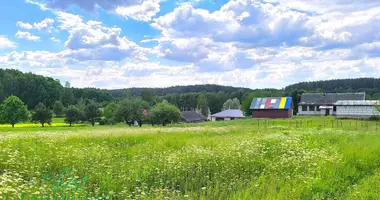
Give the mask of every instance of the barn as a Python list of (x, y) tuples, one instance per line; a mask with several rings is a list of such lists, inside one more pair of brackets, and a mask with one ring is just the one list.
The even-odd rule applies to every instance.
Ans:
[(337, 110), (335, 104), (337, 101), (346, 100), (352, 100), (361, 101), (365, 100), (365, 93), (303, 93), (300, 101), (298, 104), (298, 115), (306, 116), (317, 115), (326, 115), (324, 116), (333, 115), (333, 116), (337, 115)]
[(291, 118), (293, 115), (293, 102), (291, 97), (269, 97), (265, 98), (254, 98), (251, 103), (250, 109), (252, 110), (252, 118)]
[(380, 113), (377, 111), (376, 106), (380, 103), (379, 101), (371, 100), (340, 100), (335, 103), (336, 109), (336, 117), (339, 118), (368, 118), (375, 115), (379, 115)]

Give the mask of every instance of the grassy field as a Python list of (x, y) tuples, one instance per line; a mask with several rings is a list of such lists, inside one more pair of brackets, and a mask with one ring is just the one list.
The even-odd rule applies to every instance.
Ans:
[(174, 125), (166, 127), (128, 127), (124, 125), (91, 127), (87, 126), (37, 128), (39, 127), (0, 128), (0, 199), (46, 199), (61, 198), (76, 199), (80, 198), (115, 199), (380, 199), (380, 189), (377, 184), (380, 180), (380, 125), (374, 122), (359, 122), (351, 120), (336, 121), (332, 118), (296, 118), (292, 120), (257, 121), (249, 119), (225, 122)]

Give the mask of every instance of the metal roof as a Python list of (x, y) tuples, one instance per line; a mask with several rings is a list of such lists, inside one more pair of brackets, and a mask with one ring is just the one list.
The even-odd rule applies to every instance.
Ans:
[(181, 116), (184, 120), (188, 122), (205, 121), (206, 119), (203, 115), (195, 111), (183, 111), (182, 113), (181, 111)]
[(300, 100), (299, 105), (324, 105), (333, 104), (340, 100), (365, 100), (365, 93), (303, 93), (301, 97), (301, 102)]
[(254, 110), (261, 109), (290, 109), (292, 106), (292, 97), (268, 97), (264, 98), (254, 98), (251, 103), (250, 109), (256, 109)]
[(372, 100), (339, 100), (341, 101), (337, 101), (334, 105), (340, 106), (338, 105), (344, 106), (348, 105), (349, 106), (372, 106), (380, 103), (380, 101)]
[(213, 114), (213, 115), (210, 116), (212, 117), (229, 118), (243, 118), (244, 116), (241, 110), (237, 109), (228, 109), (230, 110), (225, 110), (221, 112)]

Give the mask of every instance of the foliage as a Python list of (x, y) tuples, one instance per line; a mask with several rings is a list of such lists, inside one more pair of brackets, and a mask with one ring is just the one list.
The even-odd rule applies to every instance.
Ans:
[(380, 101), (379, 101), (375, 104), (375, 108), (377, 112), (377, 115), (380, 115)]
[(236, 98), (232, 99), (228, 99), (223, 105), (223, 110), (234, 109), (240, 109), (240, 101)]
[(1, 104), (0, 115), (0, 122), (3, 123), (11, 124), (12, 128), (14, 125), (18, 123), (27, 121), (29, 117), (29, 113), (25, 104), (16, 96), (12, 95), (5, 99), (2, 105)]
[(63, 116), (65, 113), (65, 108), (62, 102), (60, 101), (56, 101), (53, 106), (53, 111), (56, 116)]
[(34, 122), (38, 122), (40, 123), (43, 128), (45, 123), (46, 123), (50, 124), (52, 120), (53, 116), (51, 110), (46, 107), (43, 103), (39, 103), (35, 108), (34, 113), (32, 115), (32, 121)]
[(118, 106), (116, 113), (116, 117), (117, 121), (122, 121), (129, 125), (130, 127), (136, 120), (139, 124), (139, 126), (143, 126), (142, 125), (146, 119), (147, 111), (149, 108), (149, 104), (146, 102), (142, 100), (138, 99), (129, 99), (127, 100), (121, 101)]
[(40, 102), (44, 103), (46, 106), (51, 107), (54, 103), (56, 101), (60, 99), (63, 91), (63, 87), (58, 81), (51, 78), (41, 76), (30, 73), (23, 73), (17, 70), (9, 69), (0, 69), (0, 101), (3, 101), (7, 96), (14, 95), (20, 98), (27, 105), (29, 109), (33, 108)]
[(149, 112), (150, 118), (152, 125), (157, 124), (161, 124), (164, 126), (165, 126), (170, 123), (174, 123), (178, 122), (181, 118), (181, 114), (178, 108), (170, 104), (166, 101), (161, 102), (163, 103), (159, 103), (154, 106)]
[(82, 116), (83, 114), (76, 106), (72, 105), (71, 106), (70, 105), (66, 111), (66, 116), (64, 120), (66, 124), (67, 122), (71, 127), (72, 125), (72, 124), (76, 123), (82, 119)]
[(103, 115), (105, 118), (106, 123), (110, 124), (115, 125), (117, 121), (117, 115), (116, 117), (118, 106), (116, 103), (112, 102), (113, 103), (110, 103), (105, 107), (103, 111)]
[(62, 99), (62, 103), (66, 106), (70, 105), (73, 102), (74, 98), (73, 89), (70, 84), (69, 82), (65, 82), (65, 86), (63, 92), (62, 98), (60, 99)]
[(154, 103), (154, 98), (153, 89), (149, 88), (144, 88), (141, 92), (140, 97), (141, 95), (142, 100), (149, 103), (151, 105), (155, 104)]
[(209, 113), (208, 103), (207, 99), (205, 95), (202, 94), (198, 96), (197, 103), (197, 108), (202, 111), (201, 112), (203, 116), (208, 117)]
[(90, 122), (93, 127), (95, 124), (95, 120), (99, 119), (101, 116), (101, 111), (99, 109), (98, 104), (97, 106), (94, 102), (90, 102), (90, 103), (86, 105), (84, 113), (86, 120)]

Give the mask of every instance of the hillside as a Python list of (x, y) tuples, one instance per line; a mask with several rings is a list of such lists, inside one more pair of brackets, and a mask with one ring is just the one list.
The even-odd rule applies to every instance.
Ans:
[[(195, 85), (179, 86), (175, 86), (164, 88), (148, 88), (152, 90), (154, 96), (164, 96), (170, 94), (180, 94), (189, 93), (208, 92), (212, 92), (216, 93), (219, 92), (223, 92), (230, 93), (239, 91), (242, 92), (248, 92), (252, 91), (251, 89), (239, 87), (225, 86), (213, 84), (207, 84), (203, 85)], [(126, 88), (128, 89), (120, 89), (108, 90), (111, 95), (116, 98), (124, 97), (126, 94), (130, 94), (132, 96), (136, 96), (140, 95), (143, 90), (147, 88)]]

